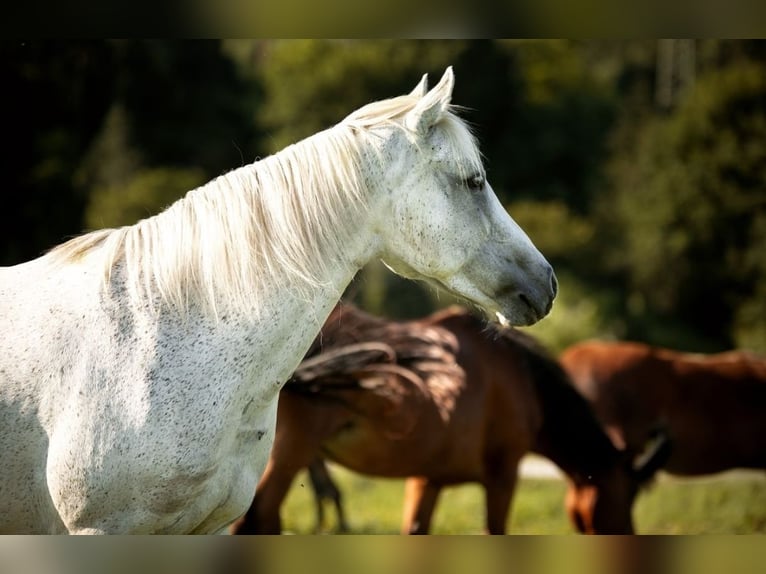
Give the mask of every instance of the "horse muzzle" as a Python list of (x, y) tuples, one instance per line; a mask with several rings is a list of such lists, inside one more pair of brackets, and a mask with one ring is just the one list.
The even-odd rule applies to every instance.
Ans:
[(498, 290), (493, 297), (501, 309), (496, 313), (500, 322), (521, 326), (531, 325), (537, 322), (549, 314), (558, 291), (558, 282), (551, 266), (546, 263), (544, 268), (540, 269), (537, 273), (524, 280), (520, 280), (517, 278), (506, 286)]

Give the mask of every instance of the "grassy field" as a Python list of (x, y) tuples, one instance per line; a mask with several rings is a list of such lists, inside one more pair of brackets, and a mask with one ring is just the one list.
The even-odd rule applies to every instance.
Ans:
[[(648, 534), (725, 534), (766, 533), (766, 473), (739, 472), (711, 478), (684, 480), (663, 476), (639, 496), (633, 512), (637, 532)], [(344, 504), (352, 533), (363, 534), (395, 534), (399, 531), (403, 494), (403, 481), (372, 478), (359, 475), (338, 467), (333, 467), (332, 472), (344, 496)], [(517, 534), (574, 534), (563, 508), (564, 482), (558, 479), (522, 478), (517, 491), (507, 531)], [(482, 534), (483, 515), (483, 494), (480, 486), (468, 484), (444, 490), (437, 507), (432, 528), (433, 534)], [(299, 534), (312, 533), (316, 521), (312, 491), (306, 474), (302, 473), (295, 480), (282, 511), (284, 529)], [(331, 527), (335, 523), (334, 512), (328, 506), (327, 511)]]

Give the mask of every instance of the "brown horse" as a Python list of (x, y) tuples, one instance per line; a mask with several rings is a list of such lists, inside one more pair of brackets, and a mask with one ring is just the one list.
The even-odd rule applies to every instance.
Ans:
[(561, 355), (561, 361), (582, 394), (588, 399), (616, 445), (635, 454), (644, 446), (649, 438), (659, 432), (666, 432), (672, 444), (672, 452), (663, 468), (667, 471), (679, 475), (703, 475), (740, 467), (766, 469), (766, 361), (750, 353), (735, 351), (709, 355), (689, 354), (638, 343), (589, 341), (572, 346)]
[[(234, 533), (280, 533), (279, 508), (296, 473), (320, 455), (360, 473), (385, 477), (407, 477), (402, 532), (427, 533), (441, 488), (470, 481), (482, 484), (486, 494), (486, 531), (503, 534), (517, 478), (518, 462), (529, 451), (544, 455), (557, 464), (575, 485), (592, 490), (595, 510), (590, 532), (632, 533), (631, 507), (639, 485), (662, 459), (662, 447), (640, 467), (615, 448), (598, 423), (586, 401), (575, 391), (561, 367), (532, 339), (516, 330), (493, 327), (463, 310), (451, 309), (420, 320), (405, 322), (384, 321), (347, 306), (338, 308), (328, 320), (313, 352), (329, 353), (366, 340), (389, 346), (395, 356), (395, 363), (369, 364), (304, 376), (300, 383), (287, 385), (280, 396), (277, 429), (272, 455), (249, 511), (231, 528)], [(318, 361), (322, 354), (306, 361)]]
[[(633, 457), (638, 456), (650, 440), (662, 437), (669, 442), (668, 456), (663, 468), (669, 473), (688, 476), (709, 474), (736, 468), (766, 469), (766, 361), (749, 353), (734, 351), (709, 355), (688, 354), (638, 343), (588, 341), (571, 346), (561, 354), (560, 361), (581, 393), (588, 399), (615, 445)], [(587, 504), (574, 490), (567, 494), (568, 510), (575, 520), (587, 522), (590, 518)]]

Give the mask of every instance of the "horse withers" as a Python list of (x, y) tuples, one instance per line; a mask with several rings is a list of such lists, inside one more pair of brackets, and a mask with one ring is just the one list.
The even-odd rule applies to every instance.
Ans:
[(127, 227), (96, 231), (68, 241), (38, 259), (0, 270), (0, 452), (0, 533), (204, 533), (221, 531), (246, 510), (267, 461), (273, 440), (279, 391), (304, 356), (323, 323), (356, 272), (371, 259), (381, 258), (399, 274), (427, 279), (516, 324), (534, 323), (549, 311), (557, 288), (551, 267), (501, 206), (487, 181), (475, 139), (450, 106), (454, 77), (450, 68), (431, 91), (424, 80), (410, 94), (366, 105), (335, 125), (262, 160), (234, 170), (187, 194), (163, 212)]
[[(664, 463), (656, 467), (678, 476), (698, 476), (739, 468), (766, 469), (766, 360), (750, 353), (737, 351), (705, 355), (686, 353), (636, 342), (587, 341), (568, 347), (559, 358), (577, 388), (588, 400), (615, 445), (634, 457), (639, 457), (649, 444), (652, 449), (663, 443), (667, 452)], [(580, 493), (573, 491), (568, 495), (571, 511), (587, 522), (590, 512), (588, 504)]]
[[(407, 478), (402, 533), (428, 533), (440, 491), (452, 485), (469, 482), (481, 483), (485, 493), (486, 532), (504, 533), (517, 479), (519, 461), (528, 451), (541, 454), (560, 466), (572, 484), (590, 493), (596, 515), (582, 530), (595, 533), (633, 533), (631, 507), (641, 484), (663, 457), (661, 448), (639, 463), (612, 445), (587, 403), (572, 386), (561, 366), (533, 339), (517, 330), (497, 328), (457, 307), (416, 321), (386, 321), (344, 304), (329, 317), (307, 366), (298, 368), (301, 380), (284, 388), (280, 396), (276, 439), (269, 463), (248, 513), (233, 526), (233, 533), (278, 533), (281, 529), (279, 509), (297, 472), (306, 466), (318, 467), (322, 457), (369, 476)], [(380, 360), (317, 371), (315, 365), (325, 355), (329, 364), (346, 349), (356, 349), (362, 341), (390, 347), (395, 364)], [(303, 375), (306, 369), (312, 372), (307, 381)]]

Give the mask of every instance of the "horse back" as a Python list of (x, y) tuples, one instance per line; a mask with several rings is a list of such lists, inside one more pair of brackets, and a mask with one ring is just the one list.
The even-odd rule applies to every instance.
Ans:
[(766, 468), (766, 380), (763, 361), (752, 355), (735, 351), (709, 355), (693, 355), (636, 343), (585, 342), (571, 347), (562, 353), (561, 362), (570, 374), (575, 384), (593, 405), (598, 416), (616, 441), (635, 453), (640, 452), (651, 435), (659, 430), (669, 434), (673, 444), (673, 452), (666, 467), (668, 471), (680, 474), (704, 474), (736, 467)]

